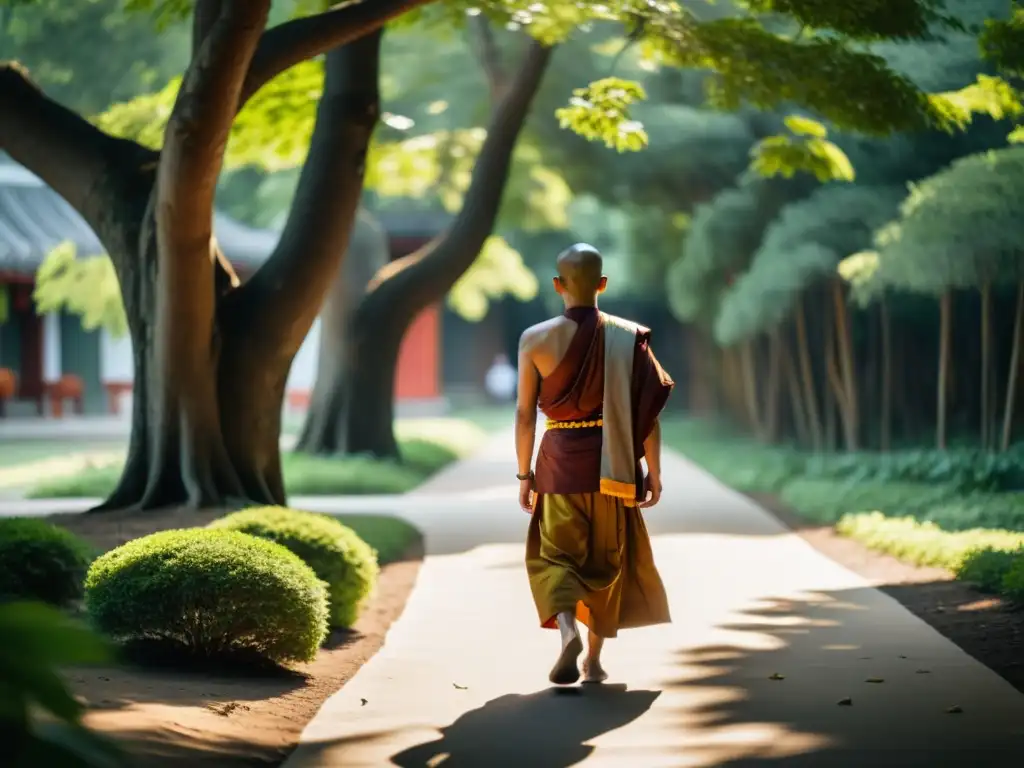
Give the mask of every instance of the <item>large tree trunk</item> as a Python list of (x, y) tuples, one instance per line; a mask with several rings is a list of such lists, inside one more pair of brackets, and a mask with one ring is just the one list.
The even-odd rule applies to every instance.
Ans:
[(1004, 451), (1008, 450), (1011, 442), (1014, 417), (1014, 409), (1017, 396), (1017, 391), (1021, 358), (1022, 335), (1024, 337), (1024, 282), (1018, 282), (1014, 329), (1011, 355), (1009, 365), (1006, 393), (1006, 398), (1000, 447)]
[(950, 374), (952, 309), (952, 295), (950, 291), (946, 291), (940, 298), (940, 320), (939, 357), (937, 395), (936, 433), (936, 444), (938, 449), (945, 450), (947, 446), (947, 399), (948, 383)]
[(352, 363), (346, 383), (342, 450), (351, 454), (368, 454), (383, 458), (401, 458), (393, 430), (395, 377), (399, 351), (405, 332), (419, 313), (443, 297), (474, 261), (491, 232), (499, 210), (515, 145), (553, 50), (532, 40), (523, 62), (491, 118), (486, 139), (478, 156), (463, 207), (446, 233), (414, 253), (388, 265), (378, 273), (354, 315), (352, 325)]
[[(367, 146), (378, 116), (377, 75), (381, 27), (386, 21), (427, 0), (380, 0), (342, 5), (265, 30), (269, 0), (196, 0), (193, 27), (194, 50), (159, 153), (110, 136), (42, 94), (16, 65), (0, 64), (0, 147), (43, 179), (84, 217), (111, 255), (122, 288), (133, 347), (135, 382), (132, 431), (124, 476), (103, 508), (219, 504), (236, 495), (250, 501), (284, 502), (279, 453), (280, 412), (288, 369), (316, 315), (344, 252), (361, 190)], [(241, 288), (212, 237), (213, 198), (227, 137), (235, 114), (260, 87), (294, 64), (327, 52), (325, 87), (309, 156), (285, 232), (269, 261)]]
[[(372, 34), (328, 55), (325, 86), (307, 164), (304, 168), (292, 213), (275, 253), (249, 282), (237, 289), (224, 276), (224, 258), (210, 238), (203, 253), (192, 253), (192, 263), (182, 260), (169, 269), (160, 261), (159, 224), (151, 214), (143, 219), (142, 241), (152, 244), (139, 256), (115, 259), (131, 328), (136, 368), (132, 436), (125, 471), (116, 491), (100, 509), (134, 507), (145, 509), (183, 504), (196, 507), (240, 503), (284, 504), (285, 494), (279, 447), (282, 403), (290, 365), (314, 319), (331, 271), (337, 270), (360, 195), (367, 147), (378, 115), (376, 78), (380, 33)], [(177, 340), (169, 330), (172, 322), (184, 331)], [(155, 285), (163, 288), (163, 305), (153, 295)]]
[(328, 455), (338, 452), (345, 439), (339, 431), (342, 425), (346, 383), (352, 358), (350, 328), (352, 315), (374, 274), (389, 262), (389, 244), (386, 232), (367, 210), (360, 209), (348, 253), (331, 287), (320, 315), (320, 339), (317, 373), (308, 411), (296, 450), (304, 453)]

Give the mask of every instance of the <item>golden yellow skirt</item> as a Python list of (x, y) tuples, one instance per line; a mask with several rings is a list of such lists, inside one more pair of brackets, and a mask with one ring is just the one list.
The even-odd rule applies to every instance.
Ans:
[(539, 494), (528, 532), (526, 562), (531, 589), (542, 627), (555, 629), (557, 613), (574, 610), (578, 620), (600, 637), (613, 638), (619, 630), (666, 623), (671, 620), (664, 586), (655, 565), (649, 536), (640, 509), (625, 506), (622, 500), (598, 493), (570, 494)]

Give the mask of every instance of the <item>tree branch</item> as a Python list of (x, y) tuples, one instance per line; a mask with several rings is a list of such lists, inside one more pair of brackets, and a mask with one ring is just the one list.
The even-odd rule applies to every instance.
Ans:
[(156, 154), (132, 141), (114, 138), (69, 109), (49, 98), (30, 79), (26, 71), (17, 62), (0, 63), (0, 149), (38, 176), (80, 213), (95, 231), (102, 236), (103, 223), (108, 214), (109, 198), (95, 194), (97, 187), (105, 184), (127, 166), (133, 170), (154, 160)]
[(379, 272), (372, 282), (359, 312), (391, 311), (384, 307), (393, 305), (396, 292), (404, 296), (414, 293), (415, 299), (400, 302), (417, 312), (444, 294), (472, 264), (493, 228), (503, 196), (516, 142), (554, 49), (532, 40), (523, 63), (491, 119), (485, 140), (475, 164), (470, 185), (461, 210), (445, 233), (413, 254), (393, 262)]
[[(339, 270), (348, 245), (362, 191), (368, 145), (380, 114), (378, 81), (382, 28), (327, 53), (325, 82), (309, 150), (284, 230), (273, 254), (244, 286), (230, 296), (224, 308), (226, 321), (248, 334), (258, 325), (260, 337), (274, 336), (285, 354), (295, 355), (319, 312), (325, 296)], [(229, 317), (237, 306), (241, 317)]]
[(484, 71), (490, 91), (491, 105), (498, 105), (508, 86), (508, 76), (505, 70), (502, 53), (495, 37), (493, 28), (489, 19), (482, 14), (473, 18), (470, 34), (471, 41), (474, 45), (476, 56)]
[(278, 75), (295, 65), (353, 41), (384, 26), (388, 22), (417, 7), (427, 4), (433, 0), (358, 0), (336, 5), (321, 13), (296, 19), (277, 25), (264, 33), (249, 68), (239, 103), (239, 110), (261, 88)]
[(220, 10), (213, 22), (208, 12), (209, 0), (199, 3), (196, 10), (201, 17), (196, 26), (208, 25), (202, 43), (194, 53), (184, 77), (167, 126), (157, 179), (158, 223), (161, 238), (171, 237), (180, 242), (189, 241), (195, 246), (208, 242), (212, 228), (212, 213), (215, 190), (231, 125), (235, 115), (241, 87), (259, 39), (265, 28), (270, 0), (225, 0), (215, 4)]

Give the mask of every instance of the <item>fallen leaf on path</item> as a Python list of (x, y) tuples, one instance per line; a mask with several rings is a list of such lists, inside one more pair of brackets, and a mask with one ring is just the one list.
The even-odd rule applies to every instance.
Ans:
[(364, 698), (361, 698), (361, 706), (365, 706), (368, 702), (368, 700)]
[(837, 704), (839, 706), (852, 706), (852, 698), (847, 697), (838, 701)]
[(963, 709), (958, 705), (955, 705), (947, 709), (947, 713), (952, 714), (958, 714), (963, 713)]
[(917, 670), (916, 669), (916, 674), (930, 674), (931, 670), (922, 668)]
[(785, 679), (785, 676), (778, 673), (774, 673), (768, 678), (771, 680), (779, 681)]
[(869, 678), (864, 682), (875, 684), (879, 684), (884, 683), (884, 679), (882, 678)]
[(468, 687), (459, 685), (460, 684), (454, 683), (453, 684), (454, 688), (458, 690), (468, 690)]

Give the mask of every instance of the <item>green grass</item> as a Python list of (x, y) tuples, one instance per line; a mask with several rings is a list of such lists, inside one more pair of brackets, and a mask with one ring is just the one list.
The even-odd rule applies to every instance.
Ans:
[(423, 537), (418, 529), (400, 518), (388, 515), (362, 514), (341, 514), (332, 516), (344, 525), (352, 529), (360, 538), (377, 551), (379, 564), (384, 565), (398, 561), (408, 552), (410, 547)]
[(789, 447), (767, 446), (730, 432), (719, 425), (688, 420), (669, 420), (663, 425), (664, 441), (728, 485), (743, 492), (775, 494), (801, 517), (815, 522), (835, 525), (837, 532), (869, 547), (913, 564), (948, 569), (962, 579), (1019, 600), (1019, 574), (1024, 572), (1024, 458), (1019, 447), (1005, 454), (990, 454), (965, 448), (951, 451), (905, 450), (884, 454), (854, 453), (815, 456)]
[[(282, 459), (286, 489), (289, 494), (302, 496), (392, 494), (400, 494), (411, 490), (454, 461), (467, 456), (486, 439), (486, 431), (469, 420), (448, 418), (410, 420), (396, 424), (396, 433), (400, 443), (403, 461), (398, 463), (358, 456), (339, 458), (288, 454)], [(108, 466), (87, 468), (73, 474), (40, 482), (32, 487), (27, 495), (31, 498), (104, 498), (113, 490), (120, 476), (122, 464), (113, 464)]]

